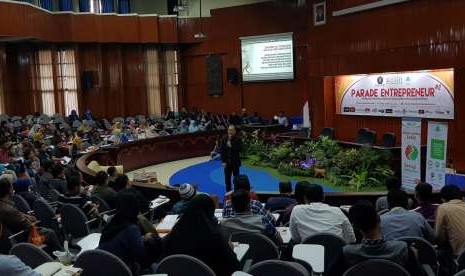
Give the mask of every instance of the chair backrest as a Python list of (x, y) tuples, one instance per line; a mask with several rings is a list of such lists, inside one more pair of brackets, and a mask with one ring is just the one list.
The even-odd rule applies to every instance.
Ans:
[(410, 274), (401, 266), (393, 262), (386, 260), (377, 259), (365, 261), (354, 266), (347, 270), (342, 276), (353, 276), (366, 275), (387, 276), (394, 276), (392, 275), (401, 276), (410, 276)]
[(320, 137), (326, 137), (330, 139), (333, 139), (334, 137), (334, 128), (333, 128), (326, 127), (321, 130)]
[(49, 200), (52, 202), (58, 201), (58, 200), (61, 195), (61, 194), (58, 190), (54, 189), (50, 189), (49, 192)]
[(110, 210), (110, 207), (106, 201), (100, 197), (95, 195), (94, 195), (90, 198), (92, 202), (98, 204), (99, 206), (99, 212), (105, 212)]
[(255, 276), (279, 276), (283, 275), (290, 276), (308, 276), (310, 275), (306, 268), (300, 264), (291, 262), (287, 262), (278, 260), (268, 260), (257, 263), (252, 266), (248, 272), (249, 273)]
[(246, 254), (242, 259), (244, 262), (249, 259), (253, 259), (253, 263), (257, 263), (261, 261), (273, 259), (279, 259), (279, 254), (277, 246), (267, 237), (259, 233), (236, 233), (238, 234), (233, 234), (231, 239), (232, 241), (247, 244), (249, 245), (249, 249)]
[(175, 255), (169, 256), (160, 261), (156, 273), (161, 274), (167, 274), (171, 276), (197, 275), (200, 276), (215, 276), (215, 274), (211, 268), (201, 261), (191, 256), (179, 254)]
[(357, 143), (362, 144), (364, 139), (365, 133), (370, 129), (366, 128), (360, 128), (357, 132), (356, 136), (356, 140), (354, 141)]
[(74, 266), (83, 269), (82, 276), (104, 275), (121, 276), (130, 276), (132, 275), (131, 271), (125, 263), (116, 256), (106, 251), (98, 249), (94, 249), (85, 251), (78, 256)]
[(62, 219), (62, 223), (64, 231), (65, 231), (66, 235), (70, 235), (74, 238), (80, 238), (88, 235), (90, 232), (89, 228), (87, 224), (87, 218), (83, 212), (80, 208), (74, 205), (70, 204), (63, 204), (61, 208)]
[(14, 194), (13, 197), (13, 201), (17, 209), (23, 213), (27, 213), (31, 211), (30, 205), (29, 204), (22, 196), (18, 194)]
[(424, 239), (419, 237), (403, 237), (398, 239), (398, 240), (406, 242), (409, 246), (413, 244), (416, 246), (414, 247), (418, 249), (418, 259), (421, 265), (422, 264), (427, 264), (434, 268), (438, 268), (438, 261), (435, 248), (434, 249), (433, 245)]
[(389, 147), (394, 147), (396, 143), (396, 134), (391, 132), (390, 132), (383, 134), (381, 144), (382, 147), (391, 148)]
[(457, 259), (457, 271), (465, 270), (465, 250), (463, 250)]
[(34, 213), (36, 218), (41, 221), (41, 226), (42, 226), (56, 230), (58, 229), (58, 224), (55, 218), (56, 216), (55, 210), (52, 207), (48, 202), (41, 198), (37, 199), (33, 202), (33, 207)]
[(305, 244), (316, 244), (321, 245), (325, 247), (325, 271), (331, 271), (334, 266), (337, 266), (342, 257), (343, 247), (347, 244), (344, 240), (338, 236), (328, 233), (321, 233), (313, 235), (306, 238), (302, 243)]
[(44, 250), (32, 244), (26, 243), (20, 243), (13, 246), (8, 254), (17, 256), (22, 262), (33, 269), (47, 262), (52, 262), (53, 258), (47, 254)]
[(458, 272), (455, 274), (453, 275), (456, 276), (465, 276), (465, 269), (463, 270), (462, 270)]
[(377, 136), (375, 131), (371, 130), (367, 130), (363, 136), (363, 139), (362, 144), (365, 144), (372, 145), (376, 144), (376, 138)]

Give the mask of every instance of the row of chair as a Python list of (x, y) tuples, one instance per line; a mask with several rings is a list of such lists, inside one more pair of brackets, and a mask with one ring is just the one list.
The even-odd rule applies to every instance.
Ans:
[[(360, 128), (357, 132), (355, 139), (355, 143), (366, 145), (371, 145), (369, 146), (375, 145), (377, 140), (377, 136), (376, 131), (365, 128)], [(380, 146), (388, 148), (396, 146), (396, 133), (389, 132), (382, 135)], [(335, 136), (335, 132), (334, 128), (327, 127), (322, 129), (320, 133), (320, 137), (326, 137), (333, 140)]]

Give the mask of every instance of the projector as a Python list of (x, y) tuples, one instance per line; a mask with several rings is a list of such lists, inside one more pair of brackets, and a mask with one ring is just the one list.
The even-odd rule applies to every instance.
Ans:
[(174, 6), (173, 11), (175, 12), (179, 12), (188, 11), (189, 7), (186, 5), (177, 5), (179, 6)]
[(194, 33), (194, 38), (199, 39), (205, 39), (207, 37), (206, 34), (202, 33), (204, 32), (200, 32), (195, 34)]

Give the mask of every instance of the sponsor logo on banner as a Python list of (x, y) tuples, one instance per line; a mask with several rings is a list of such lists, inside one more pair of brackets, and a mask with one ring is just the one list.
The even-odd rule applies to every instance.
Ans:
[[(369, 113), (380, 116), (451, 119), (454, 118), (454, 69), (441, 69), (437, 70), (431, 70), (391, 73), (360, 75), (335, 76), (336, 110), (338, 114), (359, 115), (366, 115)], [(373, 110), (385, 110), (384, 114)], [(345, 107), (354, 107), (355, 111), (350, 108)], [(370, 106), (370, 111), (365, 107)]]
[(404, 118), (402, 121), (402, 184), (404, 188), (409, 190), (413, 190), (416, 184), (420, 181), (421, 177), (421, 152), (420, 148), (421, 138), (421, 118)]
[(432, 185), (434, 190), (439, 190), (445, 185), (446, 163), (447, 141), (448, 131), (448, 127), (447, 123), (428, 121), (428, 141), (426, 169), (426, 182)]

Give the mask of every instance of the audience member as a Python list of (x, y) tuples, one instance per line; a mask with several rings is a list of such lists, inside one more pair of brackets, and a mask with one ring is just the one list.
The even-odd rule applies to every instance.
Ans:
[(109, 176), (109, 186), (113, 188), (115, 187), (113, 187), (115, 184), (115, 180), (118, 176), (118, 171), (117, 173), (116, 167), (112, 166), (111, 166), (107, 168), (107, 173)]
[(196, 190), (194, 186), (190, 184), (184, 183), (186, 184), (182, 184), (179, 188), (179, 192), (181, 199), (180, 201), (179, 201), (173, 206), (172, 211), (173, 214), (180, 214), (184, 212), (188, 206), (191, 200), (196, 194)]
[(185, 254), (197, 258), (206, 264), (219, 276), (229, 276), (235, 271), (240, 269), (238, 260), (219, 224), (217, 222), (214, 217), (215, 206), (213, 200), (207, 195), (203, 194), (199, 194), (192, 199), (188, 207), (181, 216), (179, 220), (164, 240), (164, 248), (163, 257), (169, 256), (175, 254)]
[(59, 193), (63, 194), (67, 192), (67, 184), (65, 178), (64, 169), (62, 165), (60, 164), (56, 164), (52, 167), (51, 171), (53, 178), (50, 180), (49, 185), (50, 183), (50, 188), (57, 190)]
[(261, 233), (268, 237), (278, 245), (282, 244), (282, 240), (279, 233), (274, 226), (274, 221), (269, 219), (269, 216), (266, 216), (252, 213), (250, 205), (251, 201), (247, 190), (235, 190), (232, 195), (232, 204), (234, 211), (234, 215), (221, 221), (221, 223), (230, 234), (245, 233)]
[(450, 250), (453, 255), (459, 255), (465, 248), (465, 204), (462, 199), (462, 194), (459, 187), (452, 185), (446, 185), (441, 190), (441, 195), (443, 203), (437, 208), (435, 230), (437, 237), (438, 246), (445, 251)]
[(44, 161), (42, 166), (43, 170), (43, 174), (40, 178), (38, 185), (38, 190), (40, 194), (45, 200), (50, 201), (55, 201), (57, 200), (51, 192), (52, 187), (50, 183), (53, 178), (53, 176), (51, 172), (54, 165), (54, 162), (50, 160), (45, 160), (47, 161)]
[[(265, 216), (267, 220), (272, 221), (274, 224), (275, 220), (274, 217), (265, 210), (264, 206), (257, 198), (256, 194), (250, 191), (251, 187), (248, 177), (245, 175), (239, 175), (234, 178), (235, 190), (245, 190), (249, 193), (250, 203), (249, 205), (251, 214), (257, 214)], [(232, 200), (225, 200), (225, 203), (223, 207), (223, 212), (222, 214), (223, 218), (227, 218), (231, 217), (235, 215), (234, 209), (232, 205)], [(231, 197), (231, 194), (225, 196), (225, 198)]]
[(390, 210), (382, 215), (381, 216), (381, 227), (384, 237), (388, 240), (393, 240), (402, 237), (410, 236), (423, 238), (433, 243), (435, 242), (435, 238), (434, 231), (422, 215), (416, 212), (407, 210), (408, 200), (408, 196), (406, 192), (401, 190), (392, 190), (388, 192), (387, 199)]
[[(397, 177), (393, 176), (387, 178), (385, 183), (388, 192), (392, 190), (400, 190), (401, 188), (401, 183)], [(386, 211), (389, 209), (387, 200), (387, 196), (383, 196), (378, 198), (375, 205), (376, 209), (377, 212), (381, 212)], [(412, 205), (413, 207), (413, 202), (409, 197), (408, 202), (408, 209), (411, 209)]]
[(108, 186), (109, 181), (109, 177), (107, 173), (103, 171), (101, 171), (96, 174), (95, 180), (96, 188), (94, 185), (94, 189), (92, 193), (92, 194), (98, 196), (107, 202), (109, 206), (113, 209), (115, 208), (116, 204), (116, 198), (117, 194), (115, 190)]
[(278, 114), (277, 119), (278, 124), (283, 126), (287, 127), (289, 126), (289, 122), (287, 117), (284, 115), (284, 111), (280, 111)]
[(90, 198), (86, 195), (81, 193), (80, 188), (81, 187), (80, 182), (80, 177), (76, 175), (73, 175), (68, 178), (67, 185), (67, 192), (60, 196), (58, 200), (63, 203), (67, 203), (72, 204), (79, 206), (81, 210), (85, 213), (88, 219), (98, 218), (99, 216), (98, 206), (92, 202)]
[(413, 210), (421, 214), (425, 219), (429, 221), (433, 221), (435, 220), (436, 212), (438, 205), (431, 202), (432, 198), (432, 187), (430, 184), (426, 183), (420, 183), (415, 186), (415, 198), (419, 205), (420, 206)]
[[(0, 275), (9, 275), (32, 276), (41, 276), (41, 274), (34, 271), (28, 266), (23, 263), (19, 258), (14, 255), (5, 255), (0, 253)], [(0, 216), (0, 237), (2, 236), (3, 224), (2, 220), (2, 216)]]
[[(161, 240), (157, 234), (150, 233), (142, 236), (137, 222), (137, 218), (139, 213), (137, 199), (133, 193), (129, 192), (122, 192), (117, 196), (116, 214), (104, 228), (102, 234), (99, 245), (99, 249), (113, 253), (126, 263), (137, 276), (138, 274), (140, 261), (148, 258), (149, 254), (156, 258), (160, 253), (162, 249)], [(149, 253), (147, 247), (154, 249)]]
[(267, 202), (265, 206), (265, 209), (270, 211), (283, 210), (284, 210), (289, 206), (296, 203), (295, 199), (291, 198), (292, 190), (292, 183), (289, 181), (284, 181), (279, 183), (279, 190), (280, 196), (274, 197), (270, 197)]
[(308, 203), (306, 199), (306, 190), (310, 183), (306, 181), (300, 181), (296, 183), (294, 193), (294, 197), (296, 201), (295, 203), (290, 205), (286, 208), (284, 213), (282, 217), (281, 216), (280, 221), (284, 224), (290, 221), (291, 214), (293, 209), (296, 205), (300, 205)]
[[(258, 200), (258, 198), (255, 192), (251, 191), (251, 186), (250, 181), (247, 175), (245, 175), (241, 174), (241, 175), (234, 176), (233, 181), (234, 186), (234, 190), (243, 189), (249, 191), (249, 195), (251, 200)], [(223, 201), (226, 202), (230, 200), (231, 200), (231, 196), (233, 192), (234, 191), (228, 191), (224, 196), (224, 197)]]
[(299, 243), (303, 241), (310, 236), (320, 233), (332, 233), (344, 239), (347, 243), (351, 243), (355, 242), (355, 234), (348, 218), (338, 207), (333, 207), (323, 203), (324, 197), (323, 188), (319, 185), (315, 184), (311, 184), (307, 187), (306, 194), (306, 198), (309, 204), (295, 206), (292, 212), (290, 220), (290, 228), (291, 236), (293, 241)]
[[(0, 216), (3, 222), (3, 235), (9, 235), (23, 231), (29, 232), (29, 231), (32, 226), (36, 221), (35, 217), (31, 215), (21, 213), (14, 205), (12, 198), (14, 192), (13, 189), (12, 183), (9, 179), (5, 178), (0, 178)], [(51, 229), (41, 228), (39, 230), (41, 234), (46, 236), (46, 243), (49, 247), (49, 251), (52, 252), (55, 250), (61, 250), (62, 248), (55, 233)], [(5, 240), (3, 237), (1, 240)]]
[(123, 190), (128, 189), (131, 187), (131, 183), (127, 175), (123, 174), (122, 175), (118, 175), (114, 180), (114, 184), (113, 189), (117, 192), (119, 192)]
[(383, 237), (380, 224), (380, 218), (374, 207), (370, 202), (363, 201), (357, 203), (350, 208), (349, 212), (349, 216), (353, 222), (354, 228), (361, 232), (362, 236), (362, 240), (360, 244), (352, 244), (344, 246), (343, 251), (344, 263), (347, 268), (367, 260), (374, 259), (383, 259), (391, 261), (400, 265), (406, 268), (409, 261), (409, 252), (407, 244), (403, 241), (391, 240), (387, 240)]

